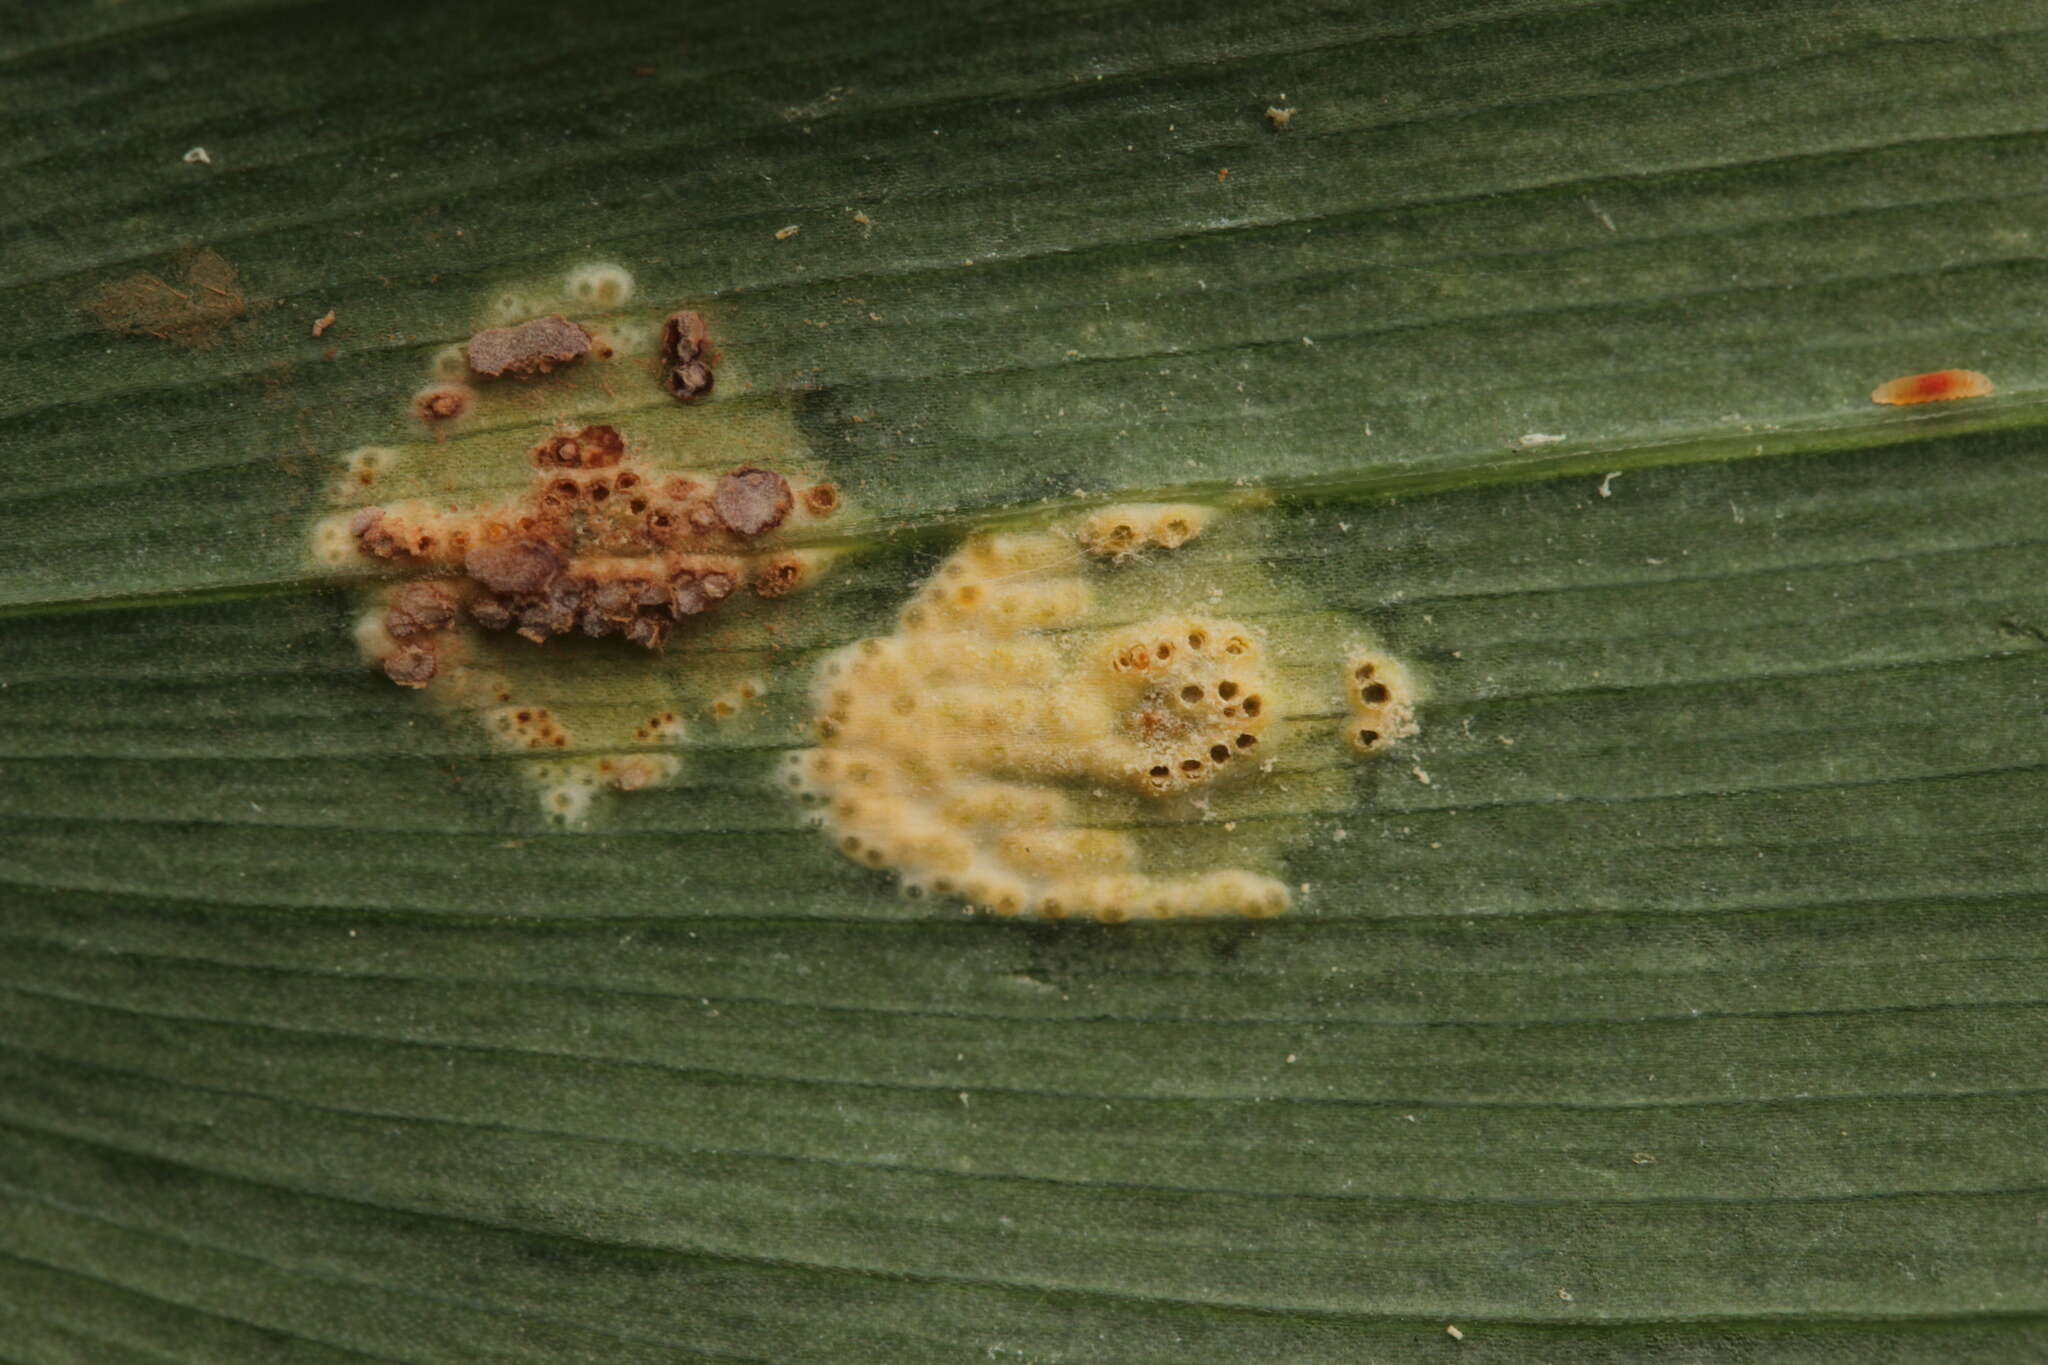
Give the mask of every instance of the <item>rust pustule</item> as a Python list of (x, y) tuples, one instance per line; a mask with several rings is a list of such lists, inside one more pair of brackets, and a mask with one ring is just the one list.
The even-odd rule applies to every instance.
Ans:
[(702, 315), (694, 311), (684, 310), (671, 315), (664, 323), (662, 341), (663, 387), (680, 401), (693, 402), (707, 397), (712, 390), (714, 381), (707, 325)]
[(464, 570), (485, 587), (500, 593), (529, 593), (539, 591), (560, 573), (564, 566), (562, 558), (550, 545), (538, 540), (518, 538), (475, 546), (464, 557)]
[(402, 640), (443, 630), (455, 623), (461, 600), (450, 587), (438, 581), (417, 581), (404, 586), (390, 599), (385, 618), (386, 629), (394, 638)]
[(414, 405), (415, 414), (422, 420), (430, 423), (451, 420), (469, 412), (475, 394), (465, 386), (450, 385), (429, 390), (418, 397)]
[(382, 666), (388, 677), (400, 685), (418, 688), (426, 687), (438, 671), (438, 660), (432, 649), (419, 645), (405, 645), (384, 658)]
[(534, 447), (531, 454), (534, 465), (544, 468), (605, 468), (618, 464), (624, 453), (624, 440), (616, 428), (605, 424), (585, 425), (574, 433), (557, 433)]
[(793, 505), (793, 493), (787, 480), (780, 473), (751, 466), (743, 466), (722, 477), (713, 493), (713, 506), (724, 525), (737, 534), (750, 537), (780, 525)]

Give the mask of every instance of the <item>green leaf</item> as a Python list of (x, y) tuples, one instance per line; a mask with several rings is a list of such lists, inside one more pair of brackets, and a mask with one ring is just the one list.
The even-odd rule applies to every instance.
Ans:
[[(2039, 4), (1492, 3), (309, 7), (136, 2), (1, 16), (0, 412), (0, 1362), (1106, 1361), (2013, 1362), (2048, 1353), (2043, 960), (2048, 887), (2048, 574), (2042, 162), (2048, 14)], [(838, 856), (773, 776), (808, 731), (810, 673), (826, 651), (877, 633), (966, 533), (991, 522), (1049, 523), (1125, 498), (1188, 498), (1223, 511), (1202, 568), (1245, 619), (1331, 658), (1355, 628), (1428, 677), (1418, 736), (1366, 763), (1306, 743), (1243, 817), (1297, 894), (1283, 917), (1097, 926), (964, 914)], [(852, 551), (817, 589), (652, 665), (618, 641), (527, 657), (577, 705), (670, 695), (690, 714), (674, 782), (603, 797), (581, 827), (549, 822), (518, 755), (366, 665), (351, 635), (367, 580), (307, 554), (346, 452), (388, 445), (483, 492), (555, 413), (545, 396), (438, 444), (407, 413), (428, 363), (514, 294), (600, 261), (633, 273), (636, 309), (705, 308), (727, 368), (701, 409), (645, 408), (729, 463), (772, 450), (841, 484), (849, 510), (816, 544)], [(1996, 397), (1899, 409), (1868, 401), (1881, 380), (1946, 366), (1989, 373)], [(750, 669), (769, 697), (730, 725), (702, 707)]]

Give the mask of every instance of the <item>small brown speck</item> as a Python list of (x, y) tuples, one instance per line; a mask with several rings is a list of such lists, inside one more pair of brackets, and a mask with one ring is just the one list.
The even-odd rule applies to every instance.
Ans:
[(336, 319), (336, 312), (330, 309), (313, 323), (311, 334), (314, 338), (320, 338), (333, 325)]

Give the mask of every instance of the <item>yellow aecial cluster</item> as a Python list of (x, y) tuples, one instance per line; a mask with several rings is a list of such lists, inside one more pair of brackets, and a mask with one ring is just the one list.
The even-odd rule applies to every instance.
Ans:
[(1065, 533), (978, 534), (949, 559), (903, 610), (897, 634), (859, 642), (823, 662), (816, 688), (820, 744), (789, 759), (787, 784), (818, 805), (818, 818), (846, 856), (898, 874), (909, 892), (954, 895), (1003, 915), (1087, 916), (1105, 921), (1221, 914), (1271, 915), (1288, 908), (1289, 891), (1274, 877), (1235, 866), (1187, 872), (1146, 869), (1138, 841), (1128, 829), (1090, 823), (1082, 805), (1101, 810), (1105, 783), (1162, 803), (1257, 766), (1281, 706), (1258, 632), (1242, 623), (1205, 615), (1174, 614), (1104, 631), (1077, 627), (1095, 603), (1083, 569), (1089, 556), (1120, 558), (1139, 546), (1186, 543), (1207, 520), (1204, 508), (1174, 506), (1116, 509)]

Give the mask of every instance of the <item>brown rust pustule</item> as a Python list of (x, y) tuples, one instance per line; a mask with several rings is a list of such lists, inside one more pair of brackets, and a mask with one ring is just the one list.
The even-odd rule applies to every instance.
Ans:
[(664, 388), (680, 401), (693, 402), (707, 397), (712, 390), (714, 382), (707, 324), (700, 313), (684, 310), (671, 315), (664, 323), (661, 356)]
[(836, 485), (829, 483), (818, 483), (806, 488), (803, 494), (804, 506), (811, 515), (822, 518), (831, 516), (837, 511), (840, 504), (840, 494)]
[(471, 371), (483, 377), (527, 376), (549, 372), (558, 366), (573, 363), (591, 352), (592, 338), (583, 327), (558, 315), (552, 315), (508, 327), (486, 329), (473, 335), (467, 347), (467, 362)]
[(779, 473), (750, 466), (744, 466), (720, 478), (713, 495), (713, 505), (723, 525), (737, 534), (750, 537), (780, 525), (793, 505), (793, 495), (788, 481)]

